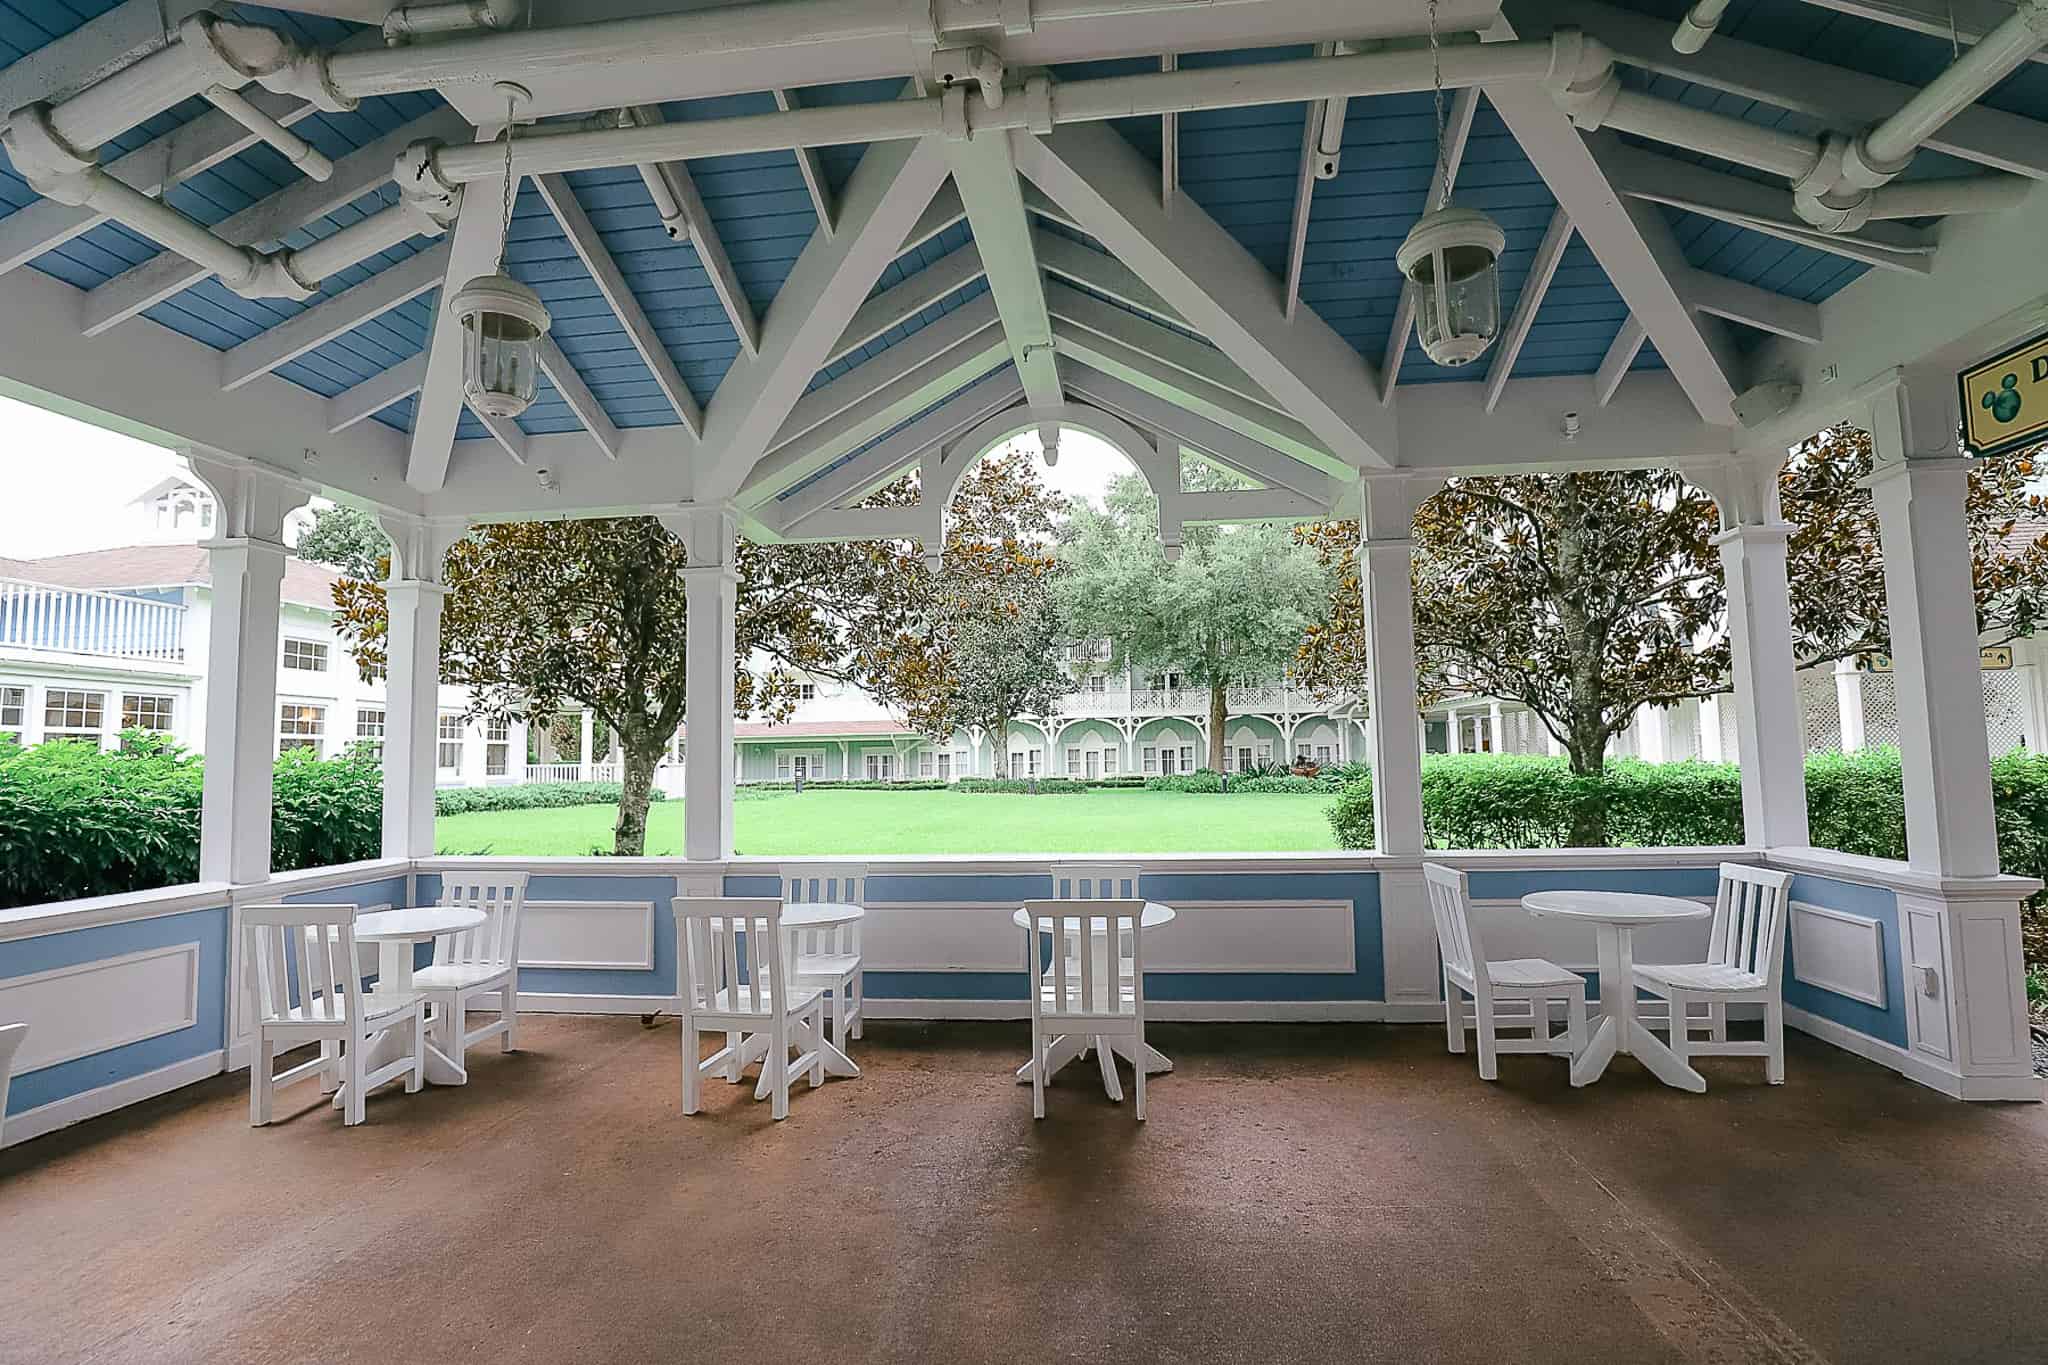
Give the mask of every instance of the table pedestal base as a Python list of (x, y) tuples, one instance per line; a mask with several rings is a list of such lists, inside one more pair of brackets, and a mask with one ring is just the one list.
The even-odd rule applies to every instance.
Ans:
[(1646, 1069), (1667, 1085), (1694, 1093), (1705, 1093), (1706, 1080), (1639, 1021), (1636, 1009), (1636, 989), (1633, 977), (1632, 930), (1627, 927), (1604, 922), (1596, 926), (1598, 931), (1601, 1016), (1584, 1050), (1571, 1066), (1571, 1083), (1579, 1087), (1599, 1080), (1617, 1053), (1634, 1055)]
[[(423, 1077), (426, 1085), (463, 1086), (468, 1080), (462, 1043), (465, 1022), (449, 1009), (430, 1019), (424, 1048)], [(400, 994), (413, 990), (413, 943), (407, 941), (379, 943), (379, 983), (389, 982)], [(373, 1038), (365, 1054), (365, 1072), (373, 1072), (406, 1054), (406, 1040), (401, 1029), (391, 1028)], [(335, 1092), (332, 1103), (338, 1108), (345, 1103), (345, 1084)]]
[[(790, 1042), (802, 1050), (816, 1049), (821, 1055), (825, 1072), (829, 1076), (857, 1078), (862, 1072), (848, 1054), (828, 1040), (822, 1028), (814, 1035), (807, 1025), (793, 1020), (790, 1031)], [(755, 1099), (768, 1098), (769, 1086), (765, 1061), (771, 1041), (770, 1035), (764, 1032), (750, 1035), (740, 1053), (739, 1071), (756, 1062), (764, 1063), (755, 1090)], [(736, 1074), (728, 1078), (731, 1083), (738, 1083), (740, 1078)]]
[[(1112, 1058), (1120, 1056), (1135, 1068), (1139, 1065), (1139, 1054), (1134, 1048), (1132, 1039), (1120, 1036), (1079, 1035), (1060, 1035), (1048, 1045), (1048, 1080), (1068, 1064), (1078, 1059), (1092, 1048), (1097, 1055), (1106, 1092), (1112, 1100), (1122, 1101), (1122, 1088)], [(1174, 1069), (1173, 1061), (1148, 1044), (1144, 1044), (1142, 1054), (1146, 1076), (1168, 1073)], [(1016, 1073), (1017, 1084), (1032, 1084), (1036, 1059), (1024, 1063)]]

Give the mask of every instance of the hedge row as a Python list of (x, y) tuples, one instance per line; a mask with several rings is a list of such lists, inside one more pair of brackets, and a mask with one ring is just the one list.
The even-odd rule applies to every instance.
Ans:
[[(449, 815), (473, 812), (550, 808), (595, 804), (614, 804), (620, 800), (622, 783), (593, 781), (527, 784), (476, 788), (448, 788), (436, 792), (436, 815)], [(661, 801), (667, 798), (657, 789), (650, 793), (650, 800)]]
[[(138, 890), (197, 881), (203, 761), (158, 738), (131, 731), (123, 750), (104, 753), (89, 743), (58, 741), (26, 748), (0, 735), (0, 908)], [(273, 869), (280, 871), (334, 865), (378, 856), (381, 839), (381, 768), (358, 753), (325, 762), (297, 749), (282, 756), (274, 766)]]

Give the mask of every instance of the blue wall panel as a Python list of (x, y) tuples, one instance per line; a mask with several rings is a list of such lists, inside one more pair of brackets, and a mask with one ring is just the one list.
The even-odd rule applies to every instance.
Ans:
[(1857, 915), (1880, 921), (1884, 962), (1886, 1008), (1877, 1007), (1794, 979), (1794, 954), (1788, 937), (1785, 954), (1784, 1003), (1902, 1048), (1908, 1044), (1900, 927), (1896, 894), (1887, 889), (1824, 877), (1803, 874), (1794, 876), (1790, 890), (1790, 900)]
[[(531, 875), (526, 892), (528, 901), (644, 901), (653, 904), (653, 968), (649, 971), (602, 969), (523, 969), (520, 974), (521, 992), (584, 995), (673, 996), (677, 990), (676, 933), (671, 901), (679, 892), (673, 876), (578, 874), (539, 874)], [(423, 873), (417, 877), (419, 904), (433, 904), (441, 894), (442, 875)]]

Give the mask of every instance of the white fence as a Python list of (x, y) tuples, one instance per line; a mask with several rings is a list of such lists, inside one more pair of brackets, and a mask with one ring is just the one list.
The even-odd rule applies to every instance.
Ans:
[[(560, 783), (584, 780), (580, 763), (526, 764), (524, 779), (525, 783)], [(618, 765), (610, 762), (593, 763), (588, 780), (602, 782), (619, 781)]]
[(184, 657), (184, 605), (107, 592), (65, 588), (14, 579), (0, 579), (0, 646), (129, 659), (180, 662)]

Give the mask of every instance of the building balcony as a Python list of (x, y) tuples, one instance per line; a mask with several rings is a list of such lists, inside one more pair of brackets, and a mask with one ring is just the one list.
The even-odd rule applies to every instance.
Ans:
[(66, 588), (16, 579), (0, 579), (0, 649), (163, 663), (182, 663), (186, 658), (184, 629), (187, 609), (183, 604), (95, 590)]

